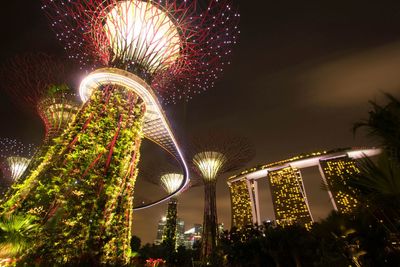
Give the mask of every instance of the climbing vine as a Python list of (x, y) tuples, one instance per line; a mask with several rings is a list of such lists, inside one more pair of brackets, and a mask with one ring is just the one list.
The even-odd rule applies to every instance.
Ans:
[(25, 253), (25, 262), (35, 259), (61, 264), (98, 263), (120, 265), (126, 264), (129, 259), (134, 187), (137, 173), (136, 167), (139, 159), (139, 151), (142, 135), (143, 116), (145, 111), (143, 102), (132, 92), (121, 86), (102, 86), (92, 94), (91, 98), (77, 115), (74, 121), (62, 136), (53, 140), (54, 144), (49, 148), (41, 163), (16, 190), (15, 194), (2, 204), (3, 213), (23, 212), (40, 218), (42, 228), (35, 246)]

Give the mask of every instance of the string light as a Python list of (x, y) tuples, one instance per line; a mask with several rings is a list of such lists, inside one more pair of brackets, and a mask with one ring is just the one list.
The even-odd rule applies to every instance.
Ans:
[(168, 194), (171, 194), (178, 190), (178, 189), (181, 185), (184, 179), (183, 175), (178, 173), (165, 173), (167, 174), (163, 174), (160, 179), (162, 187), (163, 187)]
[(43, 0), (42, 8), (48, 15), (52, 21), (52, 27), (57, 33), (59, 40), (63, 42), (65, 49), (70, 52), (72, 58), (77, 59), (83, 68), (90, 70), (105, 66), (117, 66), (132, 71), (148, 82), (165, 104), (174, 103), (180, 100), (189, 100), (193, 96), (214, 86), (217, 75), (229, 62), (229, 56), (239, 34), (238, 25), (239, 15), (231, 5), (229, 0), (212, 0), (207, 2), (170, 0), (162, 1), (147, 1), (131, 0), (127, 1), (109, 0), (103, 0), (83, 1), (73, 0), (66, 2), (62, 0)]
[(0, 166), (2, 171), (5, 178), (14, 182), (18, 180), (22, 175), (28, 166), (33, 155), (36, 151), (35, 145), (31, 144), (25, 145), (21, 142), (14, 139), (6, 138), (2, 138), (0, 141)]
[(193, 157), (193, 162), (197, 167), (201, 173), (203, 178), (207, 181), (213, 181), (216, 179), (219, 172), (223, 166), (227, 161), (227, 158), (221, 153), (214, 151), (204, 151), (206, 152), (201, 152), (197, 154)]

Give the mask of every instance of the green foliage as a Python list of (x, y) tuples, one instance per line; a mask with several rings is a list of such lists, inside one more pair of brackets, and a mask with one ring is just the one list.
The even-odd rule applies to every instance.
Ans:
[(132, 251), (134, 251), (138, 252), (141, 246), (141, 239), (135, 235), (131, 237), (130, 246)]
[(176, 237), (177, 215), (177, 204), (176, 199), (171, 199), (168, 204), (167, 214), (166, 219), (166, 224), (164, 228), (163, 237), (162, 235), (163, 240), (163, 244), (169, 252), (167, 255), (166, 259), (169, 260), (170, 256), (175, 251), (176, 241)]
[(0, 258), (14, 258), (19, 256), (28, 249), (32, 246), (33, 242), (35, 242), (35, 236), (38, 232), (39, 226), (36, 222), (35, 224), (36, 218), (29, 215), (28, 216), (18, 215), (11, 215), (9, 216), (3, 216), (0, 220)]
[(400, 167), (399, 163), (390, 159), (386, 152), (385, 152), (378, 156), (377, 164), (367, 157), (361, 160), (359, 167), (361, 173), (350, 180), (351, 185), (358, 190), (358, 195), (362, 195), (363, 199), (365, 200), (369, 199), (373, 201), (378, 201), (386, 199), (390, 199), (400, 201)]
[(343, 214), (333, 213), (324, 220), (318, 223), (314, 223), (310, 231), (300, 226), (295, 225), (283, 228), (268, 224), (257, 226), (250, 225), (241, 229), (233, 228), (222, 235), (219, 242), (219, 246), (224, 262), (223, 266), (237, 267), (264, 266), (390, 266), (400, 266), (400, 249), (393, 247), (392, 242), (400, 239), (393, 239), (381, 223), (377, 221), (369, 212), (359, 211), (358, 216)]
[(359, 162), (360, 174), (349, 179), (349, 185), (356, 190), (353, 192), (347, 192), (361, 200), (362, 209), (366, 210), (372, 214), (377, 222), (385, 226), (386, 231), (394, 235), (399, 235), (400, 225), (400, 127), (400, 101), (387, 93), (388, 104), (383, 106), (379, 105), (375, 102), (371, 101), (372, 109), (369, 113), (369, 118), (359, 122), (354, 125), (354, 130), (361, 128), (367, 129), (369, 136), (378, 138), (382, 145), (384, 151), (378, 158), (376, 162), (368, 158), (365, 158)]
[(139, 158), (139, 151), (142, 134), (142, 123), (144, 111), (142, 101), (132, 92), (116, 85), (98, 89), (77, 115), (75, 121), (61, 137), (56, 139), (45, 155), (42, 162), (16, 190), (15, 194), (1, 205), (3, 213), (23, 212), (41, 218), (42, 229), (38, 235), (39, 242), (24, 257), (25, 262), (40, 259), (43, 264), (96, 265), (101, 264), (124, 265), (128, 263), (132, 254), (130, 246), (133, 200), (133, 193), (137, 172), (136, 168)]
[(47, 93), (48, 96), (53, 96), (60, 93), (65, 93), (70, 92), (70, 89), (68, 85), (66, 84), (64, 84), (56, 85), (53, 84), (48, 86)]
[(390, 94), (386, 94), (388, 101), (387, 105), (381, 106), (377, 103), (373, 101), (369, 101), (373, 109), (369, 111), (369, 117), (362, 121), (355, 123), (353, 128), (354, 132), (360, 128), (365, 128), (367, 132), (370, 137), (377, 138), (381, 142), (382, 146), (386, 148), (391, 155), (389, 156), (396, 158), (396, 160), (400, 162), (400, 101), (391, 95)]

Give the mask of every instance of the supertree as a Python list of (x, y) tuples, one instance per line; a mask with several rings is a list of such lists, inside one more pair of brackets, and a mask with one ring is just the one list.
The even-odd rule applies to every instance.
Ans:
[[(184, 179), (184, 175), (180, 173), (171, 165), (167, 164), (160, 168), (154, 170), (154, 165), (151, 163), (151, 167), (141, 171), (140, 177), (142, 177), (149, 182), (160, 186), (164, 189), (166, 193), (170, 195), (177, 191), (181, 185)], [(177, 217), (178, 211), (177, 207), (178, 203), (178, 199), (175, 195), (174, 197), (170, 198), (167, 205), (166, 219), (166, 223), (163, 234), (162, 239), (163, 243), (170, 252), (171, 253), (175, 250), (176, 246), (176, 235)]]
[(30, 144), (29, 145), (25, 145), (21, 142), (14, 139), (4, 138), (0, 138), (0, 166), (2, 174), (2, 184), (1, 193), (3, 194), (5, 190), (13, 183), (17, 181), (23, 174), (26, 170), (33, 154), (35, 151), (34, 145)]
[(1, 87), (6, 93), (10, 95), (14, 103), (26, 110), (37, 113), (40, 117), (44, 125), (45, 133), (43, 140), (44, 145), (48, 145), (52, 139), (60, 135), (72, 120), (81, 106), (75, 94), (67, 84), (69, 75), (70, 75), (68, 66), (62, 61), (44, 53), (38, 53), (34, 54), (29, 54), (19, 55), (9, 60), (4, 64), (0, 70), (2, 81)]
[(31, 251), (30, 255), (36, 254), (56, 262), (68, 264), (97, 261), (107, 264), (122, 265), (129, 261), (132, 217), (133, 189), (136, 179), (142, 133), (181, 159), (185, 179), (179, 190), (186, 185), (188, 176), (184, 160), (159, 103), (153, 92), (154, 88), (165, 102), (173, 102), (178, 98), (188, 98), (212, 85), (226, 64), (232, 46), (236, 41), (238, 15), (226, 0), (214, 0), (204, 4), (194, 1), (169, 0), (165, 1), (71, 0), (43, 0), (43, 8), (50, 18), (57, 36), (71, 53), (71, 58), (78, 60), (84, 68), (90, 65), (101, 68), (88, 75), (82, 82), (80, 88), (81, 98), (86, 101), (73, 123), (46, 155), (44, 161), (26, 181), (33, 180), (40, 176), (40, 182), (35, 188), (35, 193), (25, 197), (22, 192), (9, 200), (5, 208), (12, 211), (24, 210), (41, 218), (42, 225), (53, 225), (51, 234), (43, 230), (41, 241)]
[(43, 123), (45, 132), (41, 146), (33, 157), (25, 173), (18, 182), (21, 183), (27, 175), (39, 165), (48, 148), (52, 144), (52, 140), (60, 135), (67, 127), (69, 123), (73, 120), (81, 105), (75, 93), (71, 90), (67, 84), (69, 75), (69, 67), (63, 61), (43, 53), (29, 54), (19, 55), (7, 61), (0, 70), (0, 75), (2, 79), (2, 83), (1, 87), (6, 93), (10, 95), (13, 102), (24, 110), (35, 113), (40, 117)]
[(217, 181), (221, 174), (238, 169), (243, 166), (254, 157), (254, 150), (250, 143), (244, 138), (231, 135), (214, 132), (210, 132), (194, 139), (191, 149), (193, 168), (202, 179), (204, 186), (204, 210), (201, 256), (202, 263), (216, 265), (215, 256), (218, 234), (218, 225), (216, 201), (216, 187)]

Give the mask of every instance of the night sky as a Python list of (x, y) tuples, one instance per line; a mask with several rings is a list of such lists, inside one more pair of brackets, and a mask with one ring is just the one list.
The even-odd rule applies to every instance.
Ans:
[[(165, 107), (172, 125), (182, 138), (187, 138), (194, 132), (216, 129), (230, 131), (248, 138), (256, 147), (257, 157), (246, 167), (283, 159), (305, 152), (343, 147), (374, 145), (374, 141), (366, 138), (362, 131), (354, 137), (351, 130), (353, 123), (367, 117), (368, 100), (377, 100), (383, 103), (382, 92), (388, 92), (400, 97), (400, 1), (377, 1), (342, 0), (312, 1), (243, 1), (238, 2), (241, 15), (241, 32), (240, 41), (234, 52), (232, 63), (214, 89), (198, 96), (190, 102)], [(0, 63), (18, 54), (28, 52), (43, 52), (63, 56), (62, 48), (51, 31), (48, 22), (41, 11), (39, 1), (25, 0), (2, 2), (0, 57)], [(0, 137), (14, 137), (26, 142), (40, 143), (44, 130), (38, 117), (21, 111), (11, 103), (0, 84), (0, 100), (1, 124)], [(179, 216), (185, 221), (187, 230), (194, 223), (202, 223), (203, 194), (202, 187), (196, 187), (179, 196)], [(156, 234), (157, 222), (162, 216), (167, 204), (162, 204), (157, 207), (135, 213), (134, 232), (145, 242), (152, 242)], [(321, 183), (314, 168), (306, 171), (305, 184), (315, 219), (326, 215), (330, 210), (328, 199), (319, 188)], [(219, 178), (217, 203), (219, 220), (230, 228), (230, 201), (226, 180), (229, 174)], [(262, 219), (272, 218), (273, 214), (266, 181), (261, 184)], [(76, 77), (75, 83), (79, 84), (83, 74)], [(155, 190), (153, 186), (148, 186), (148, 191)]]

